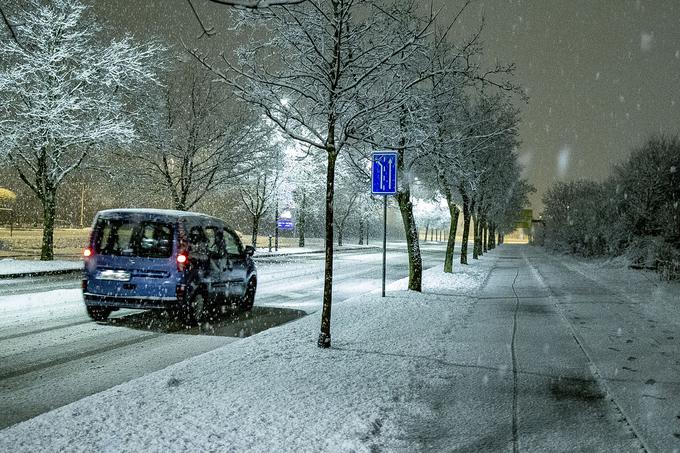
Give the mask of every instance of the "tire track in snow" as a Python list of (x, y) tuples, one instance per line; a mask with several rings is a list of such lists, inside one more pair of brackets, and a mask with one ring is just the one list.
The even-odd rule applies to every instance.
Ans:
[(15, 378), (27, 374), (67, 363), (81, 359), (97, 355), (117, 349), (136, 344), (145, 342), (163, 335), (163, 333), (152, 333), (132, 338), (112, 344), (67, 356), (26, 367), (0, 374), (0, 381)]
[(39, 334), (61, 329), (77, 326), (83, 324), (88, 324), (94, 322), (88, 318), (89, 319), (67, 323), (49, 327), (12, 334), (0, 337), (0, 342), (12, 339)]

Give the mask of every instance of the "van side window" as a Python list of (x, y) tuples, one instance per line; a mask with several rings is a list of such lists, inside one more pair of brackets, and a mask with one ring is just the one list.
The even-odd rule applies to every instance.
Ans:
[(224, 256), (225, 252), (225, 247), (222, 232), (222, 230), (218, 228), (213, 226), (205, 227), (205, 233), (207, 237), (207, 244), (208, 250), (211, 254), (219, 256)]
[(225, 229), (224, 234), (225, 244), (228, 256), (241, 256), (242, 254), (240, 244), (240, 242), (237, 237), (230, 232)]
[(193, 226), (190, 230), (189, 234), (189, 238), (190, 250), (195, 252), (202, 253), (206, 253), (207, 242), (207, 238), (203, 230), (200, 226)]

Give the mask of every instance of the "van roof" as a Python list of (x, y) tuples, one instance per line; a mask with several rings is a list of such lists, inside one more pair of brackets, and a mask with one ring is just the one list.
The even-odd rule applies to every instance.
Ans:
[(223, 223), (223, 221), (215, 217), (200, 213), (175, 210), (163, 209), (128, 208), (124, 208), (122, 209), (117, 209), (101, 210), (98, 214), (105, 217), (111, 216), (115, 216), (123, 214), (136, 214), (154, 216), (160, 216), (172, 218), (178, 218), (197, 217), (207, 219), (216, 220)]

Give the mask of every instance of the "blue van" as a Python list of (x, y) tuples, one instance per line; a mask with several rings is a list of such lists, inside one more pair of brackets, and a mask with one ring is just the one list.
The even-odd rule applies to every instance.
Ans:
[(88, 315), (96, 321), (105, 321), (112, 311), (122, 308), (149, 309), (164, 309), (187, 324), (196, 324), (202, 320), (210, 306), (235, 302), (242, 310), (250, 310), (254, 302), (257, 283), (256, 269), (252, 257), (255, 248), (249, 246), (243, 247), (238, 235), (221, 220), (207, 215), (182, 211), (147, 209), (115, 209), (98, 212), (94, 219), (89, 241), (84, 251), (84, 278), (82, 284), (83, 295)]

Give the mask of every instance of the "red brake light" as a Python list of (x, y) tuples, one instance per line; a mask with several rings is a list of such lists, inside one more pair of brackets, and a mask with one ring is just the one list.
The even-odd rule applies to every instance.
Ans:
[(184, 252), (180, 252), (177, 256), (176, 258), (177, 266), (178, 271), (183, 272), (188, 261), (188, 255)]
[(88, 247), (83, 250), (83, 257), (85, 258), (89, 258), (92, 254), (92, 250)]

